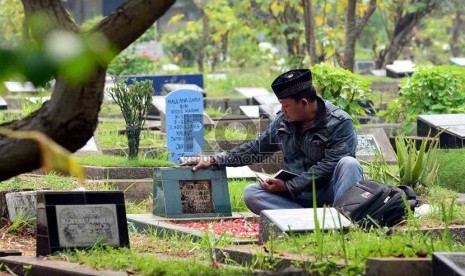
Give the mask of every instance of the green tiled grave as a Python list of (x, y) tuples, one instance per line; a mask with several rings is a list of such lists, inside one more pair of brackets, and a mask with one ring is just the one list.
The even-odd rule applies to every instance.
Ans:
[(210, 169), (200, 170), (193, 172), (190, 167), (171, 167), (167, 168), (154, 168), (154, 191), (153, 214), (158, 216), (174, 218), (220, 217), (225, 216), (231, 216), (231, 208), (227, 182), (226, 169)]

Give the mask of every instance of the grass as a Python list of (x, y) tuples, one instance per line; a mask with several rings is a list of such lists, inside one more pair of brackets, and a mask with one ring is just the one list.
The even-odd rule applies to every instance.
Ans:
[(256, 138), (258, 133), (257, 133), (255, 128), (253, 127), (246, 128), (242, 125), (238, 125), (238, 128), (235, 129), (229, 126), (227, 127), (216, 127), (209, 130), (205, 130), (205, 139), (210, 140), (218, 140), (239, 141), (252, 140)]
[(85, 156), (76, 156), (79, 163), (83, 165), (99, 166), (112, 167), (158, 167), (173, 166), (173, 163), (165, 160), (155, 159), (147, 159), (141, 158), (133, 160), (129, 160), (127, 157), (106, 155), (87, 155)]
[(465, 163), (465, 149), (456, 149), (452, 150), (438, 150), (437, 155), (439, 165), (438, 178), (438, 183), (443, 187), (454, 190), (461, 193), (465, 192), (465, 170), (462, 168)]
[(240, 71), (232, 72), (226, 75), (225, 79), (216, 80), (211, 78), (205, 78), (205, 90), (209, 98), (240, 98), (244, 97), (243, 95), (234, 91), (234, 87), (262, 87), (266, 89), (271, 90), (271, 84), (274, 79), (279, 75), (277, 72), (272, 72), (269, 67), (263, 66), (258, 68), (248, 69), (250, 70), (245, 69)]
[[(103, 122), (99, 123), (97, 130), (97, 137), (100, 148), (127, 148), (128, 144), (126, 135), (121, 135), (117, 131), (125, 129), (125, 124), (122, 120), (121, 122)], [(165, 142), (164, 138), (163, 138), (158, 135), (153, 131), (142, 131), (140, 138), (140, 146), (164, 146)]]
[(231, 113), (230, 110), (223, 111), (221, 108), (222, 107), (216, 108), (209, 106), (205, 108), (205, 112), (209, 117), (214, 118), (220, 118), (226, 115)]
[(207, 264), (194, 260), (196, 259), (186, 260), (162, 260), (150, 254), (140, 254), (129, 249), (125, 248), (116, 249), (110, 248), (106, 249), (96, 248), (95, 249), (86, 251), (77, 251), (73, 253), (66, 254), (63, 258), (72, 262), (89, 265), (97, 269), (110, 269), (119, 271), (132, 272), (129, 274), (146, 275), (242, 275), (251, 274), (251, 271), (244, 269), (220, 268), (213, 268)]
[(253, 180), (243, 179), (238, 179), (234, 180), (229, 180), (228, 182), (228, 186), (229, 192), (232, 211), (233, 212), (247, 212), (249, 211), (244, 202), (243, 195), (243, 191), (246, 186), (254, 182)]

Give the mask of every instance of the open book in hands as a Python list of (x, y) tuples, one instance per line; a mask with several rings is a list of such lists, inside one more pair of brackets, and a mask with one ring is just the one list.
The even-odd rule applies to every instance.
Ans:
[(254, 172), (258, 178), (265, 182), (267, 178), (273, 178), (280, 179), (284, 181), (286, 181), (294, 178), (300, 176), (300, 175), (293, 173), (289, 171), (283, 170), (281, 170), (279, 171), (273, 175), (265, 174), (267, 173)]

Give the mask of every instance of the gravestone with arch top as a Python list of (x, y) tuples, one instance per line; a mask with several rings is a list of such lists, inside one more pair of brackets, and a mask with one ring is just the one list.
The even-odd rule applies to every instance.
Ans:
[(203, 148), (204, 140), (203, 113), (203, 97), (201, 93), (193, 90), (180, 89), (169, 93), (165, 98), (166, 110), (166, 138), (167, 148), (170, 152), (169, 160), (177, 164), (180, 164), (180, 157), (187, 156), (194, 156), (201, 152)]

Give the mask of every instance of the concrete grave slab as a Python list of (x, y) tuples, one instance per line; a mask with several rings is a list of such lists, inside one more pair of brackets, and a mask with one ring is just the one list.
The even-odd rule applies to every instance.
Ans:
[(16, 220), (20, 215), (23, 220), (25, 220), (36, 217), (37, 195), (37, 191), (26, 191), (22, 192), (13, 192), (5, 194), (5, 200), (7, 205), (9, 218), (12, 222)]
[(93, 135), (86, 143), (83, 147), (78, 150), (75, 154), (82, 154), (97, 153), (101, 153), (101, 152), (98, 147), (96, 141), (96, 140)]
[(314, 208), (300, 208), (298, 209), (285, 209), (263, 210), (260, 215), (259, 243), (263, 243), (267, 241), (272, 237), (278, 236), (284, 233), (303, 233), (315, 231), (316, 227), (316, 220), (318, 220), (319, 227), (323, 230), (335, 230), (349, 227), (352, 223), (347, 218), (334, 208), (317, 208), (315, 217)]
[(129, 241), (123, 192), (109, 191), (81, 191), (67, 192), (43, 191), (37, 193), (37, 239), (36, 250), (37, 256), (45, 256), (64, 249), (73, 248), (89, 248), (95, 245), (96, 242), (102, 240), (107, 244), (117, 247), (129, 247)]
[(8, 109), (8, 104), (3, 97), (0, 96), (0, 110), (4, 110)]
[(385, 132), (382, 128), (370, 128), (366, 127), (359, 130), (357, 135), (358, 141), (356, 152), (356, 158), (361, 160), (370, 161), (374, 161), (378, 154), (382, 155), (388, 164), (393, 164), (397, 163), (395, 153)]
[(462, 66), (462, 67), (465, 66), (465, 57), (453, 57), (449, 59), (450, 63), (455, 65)]
[(431, 263), (431, 258), (402, 258), (387, 257), (383, 258), (368, 258), (366, 264), (365, 275), (369, 276), (380, 275), (405, 275), (414, 276), (437, 275), (452, 275), (450, 274), (431, 274), (432, 270)]
[(32, 93), (37, 92), (37, 88), (30, 82), (25, 82), (25, 83), (13, 81), (5, 81), (4, 84), (7, 89), (9, 93)]
[(26, 97), (25, 99), (30, 102), (35, 104), (40, 102), (42, 104), (47, 101), (50, 100), (51, 97), (45, 96), (47, 97)]
[(386, 74), (388, 77), (397, 78), (401, 78), (413, 74), (415, 70), (415, 65), (412, 61), (408, 60), (397, 60), (393, 62), (393, 64), (386, 65)]
[(465, 275), (465, 253), (461, 252), (433, 252), (432, 261), (432, 275)]
[(379, 77), (386, 77), (387, 73), (385, 69), (373, 69), (375, 70), (371, 70), (371, 74)]
[(417, 118), (417, 135), (422, 137), (426, 137), (430, 132), (430, 137), (436, 136), (439, 132), (443, 131), (439, 138), (439, 144), (441, 148), (460, 148), (465, 147), (465, 114), (463, 113), (461, 114), (446, 114), (424, 115), (419, 115)]
[(239, 107), (241, 112), (241, 114), (245, 115), (250, 118), (252, 119), (256, 119), (259, 118), (260, 110), (259, 106), (258, 105), (254, 105), (252, 106), (241, 106)]
[(264, 88), (260, 87), (238, 87), (234, 88), (234, 91), (242, 95), (247, 98), (251, 98), (259, 96), (266, 96), (271, 94), (269, 91)]
[(193, 172), (191, 167), (173, 167), (169, 168), (154, 168), (153, 215), (175, 218), (186, 218), (207, 217), (212, 216), (216, 217), (231, 216), (231, 209), (227, 179), (225, 169), (206, 169)]
[(264, 95), (256, 96), (253, 97), (254, 104), (255, 104), (259, 105), (260, 114), (262, 114), (266, 117), (272, 119), (276, 118), (276, 113), (281, 110), (281, 105), (276, 97), (274, 93), (269, 93), (268, 95)]

